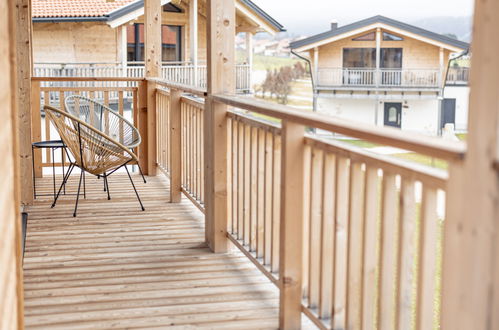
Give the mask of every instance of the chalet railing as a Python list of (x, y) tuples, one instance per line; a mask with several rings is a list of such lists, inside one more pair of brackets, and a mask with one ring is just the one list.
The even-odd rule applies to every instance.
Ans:
[[(213, 95), (212, 101), (234, 107), (226, 113), (227, 132), (225, 146), (227, 153), (227, 168), (218, 170), (227, 172), (227, 238), (249, 258), (281, 291), (281, 308), (298, 308), (318, 326), (325, 329), (393, 328), (406, 329), (433, 329), (439, 325), (442, 246), (446, 209), (447, 172), (375, 154), (336, 141), (319, 139), (305, 133), (307, 127), (324, 130), (396, 147), (443, 159), (453, 164), (459, 164), (464, 154), (463, 145), (433, 138), (411, 135), (397, 130), (363, 125), (240, 97)], [(203, 209), (203, 155), (202, 140), (205, 126), (201, 124), (202, 102), (180, 95), (184, 92), (204, 97), (203, 91), (184, 89), (178, 85), (161, 83), (156, 95), (163, 95), (162, 87), (170, 89), (170, 106), (165, 99), (157, 104), (158, 113), (170, 112), (169, 118), (178, 118), (177, 124), (161, 125), (158, 144), (166, 146), (170, 162), (178, 162), (176, 171), (169, 171), (173, 193), (182, 192)], [(275, 119), (276, 124), (257, 118), (255, 114)], [(174, 139), (176, 127), (181, 127), (181, 138)]]
[[(41, 109), (45, 105), (50, 105), (58, 108), (64, 110), (65, 107), (64, 102), (65, 98), (74, 94), (85, 96), (107, 105), (116, 111), (123, 115), (135, 125), (138, 123), (138, 111), (139, 97), (138, 99), (139, 90), (138, 83), (144, 79), (123, 78), (119, 77), (115, 78), (111, 77), (107, 78), (65, 78), (39, 77), (32, 79), (32, 99), (33, 101), (31, 111), (32, 119), (32, 136), (33, 142), (41, 141), (56, 140), (60, 138), (53, 124), (47, 119)], [(42, 168), (52, 166), (52, 156), (49, 149), (45, 149), (44, 155), (40, 150), (35, 150), (34, 156), (35, 172), (36, 176), (42, 177)], [(66, 161), (64, 155), (55, 154), (55, 166), (60, 166), (62, 160)], [(126, 84), (134, 87), (120, 87), (119, 84)], [(91, 81), (96, 86), (87, 87)], [(110, 87), (102, 87), (105, 85), (115, 85)], [(61, 85), (70, 87), (63, 87)]]
[[(40, 63), (34, 65), (34, 76), (39, 77), (118, 77), (143, 78), (145, 73), (142, 61), (125, 66), (115, 63), (48, 63), (44, 64)], [(201, 65), (195, 66), (187, 62), (176, 62), (174, 63), (164, 63), (162, 67), (162, 78), (167, 81), (202, 88), (206, 88), (206, 80), (207, 74), (206, 65)], [(246, 92), (250, 90), (250, 67), (246, 64), (240, 64), (236, 66), (236, 89), (241, 92)]]
[(469, 76), (470, 68), (468, 67), (451, 67), (448, 69), (446, 83), (448, 85), (467, 85), (469, 81)]
[(414, 87), (423, 88), (439, 88), (441, 80), (441, 73), (439, 69), (379, 69), (381, 70), (358, 68), (359, 69), (341, 68), (319, 68), (317, 75), (317, 85), (324, 88), (329, 87), (389, 87), (410, 88)]

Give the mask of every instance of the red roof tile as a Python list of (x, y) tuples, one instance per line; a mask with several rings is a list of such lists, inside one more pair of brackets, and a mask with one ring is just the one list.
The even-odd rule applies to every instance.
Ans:
[(32, 16), (35, 18), (45, 18), (68, 17), (100, 17), (105, 16), (111, 12), (135, 1), (136, 0), (116, 0), (112, 1), (104, 0), (32, 0)]

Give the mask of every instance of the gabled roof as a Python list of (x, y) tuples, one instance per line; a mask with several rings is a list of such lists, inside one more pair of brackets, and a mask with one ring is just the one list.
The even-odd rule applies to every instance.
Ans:
[(92, 17), (96, 18), (99, 17), (106, 18), (110, 12), (128, 5), (134, 2), (136, 0), (116, 0), (114, 1), (98, 0), (32, 0), (32, 16), (35, 22), (37, 18), (88, 18)]
[[(112, 1), (102, 0), (32, 0), (32, 14), (33, 22), (56, 22), (79, 21), (98, 21), (109, 22), (118, 21), (126, 16), (136, 12), (139, 16), (143, 14), (144, 0), (116, 0)], [(256, 15), (264, 22), (277, 32), (284, 31), (283, 26), (250, 0), (238, 0)], [(162, 5), (171, 2), (168, 0), (162, 0)]]
[(461, 50), (468, 49), (469, 45), (468, 43), (446, 36), (399, 21), (379, 15), (359, 21), (322, 33), (291, 43), (290, 46), (294, 51), (298, 49), (302, 51), (328, 43), (341, 38), (342, 35), (353, 31), (360, 30), (364, 28), (370, 28), (375, 25), (384, 25), (398, 29), (411, 34), (443, 44), (448, 45)]

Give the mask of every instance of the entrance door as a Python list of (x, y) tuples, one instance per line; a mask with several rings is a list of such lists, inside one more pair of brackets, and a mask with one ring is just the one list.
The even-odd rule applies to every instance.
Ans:
[(402, 105), (402, 103), (384, 103), (384, 125), (386, 126), (390, 126), (394, 127), (401, 128)]
[(447, 123), (455, 124), (455, 117), (456, 103), (456, 99), (444, 99), (443, 102), (442, 107), (441, 124), (441, 128), (444, 128)]

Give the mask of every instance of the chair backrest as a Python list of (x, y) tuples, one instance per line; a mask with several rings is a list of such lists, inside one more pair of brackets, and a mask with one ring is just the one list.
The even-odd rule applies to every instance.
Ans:
[(137, 161), (137, 157), (130, 149), (88, 124), (76, 117), (66, 112), (50, 106), (44, 106), (45, 113), (57, 130), (61, 138), (73, 155), (78, 166), (90, 173), (98, 175), (114, 170), (131, 161)]
[(141, 137), (139, 131), (133, 126), (134, 125), (121, 115), (105, 105), (89, 98), (78, 95), (72, 95), (65, 98), (65, 108), (67, 112), (76, 117), (127, 147), (132, 149), (138, 146), (141, 142)]

